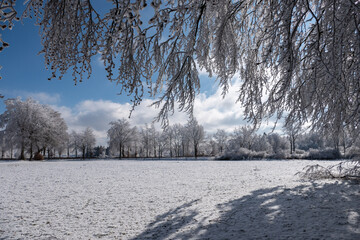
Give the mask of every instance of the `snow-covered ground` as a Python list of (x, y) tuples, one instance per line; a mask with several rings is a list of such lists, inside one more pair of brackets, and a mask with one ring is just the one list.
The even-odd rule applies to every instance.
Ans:
[(302, 180), (295, 174), (308, 164), (320, 163), (326, 166), (336, 162), (295, 161), (130, 161), (101, 160), (95, 161), (13, 162), (0, 162), (0, 239), (184, 239), (360, 239), (360, 185), (344, 181), (326, 180), (311, 182)]

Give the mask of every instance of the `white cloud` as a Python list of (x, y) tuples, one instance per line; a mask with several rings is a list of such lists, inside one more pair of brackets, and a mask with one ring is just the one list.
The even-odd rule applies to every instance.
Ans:
[(59, 103), (61, 99), (60, 94), (55, 94), (51, 93), (51, 94), (43, 92), (33, 92), (18, 90), (11, 91), (7, 91), (5, 90), (3, 94), (8, 98), (11, 97), (20, 97), (24, 100), (28, 99), (26, 98), (31, 98), (38, 101), (43, 104), (55, 104)]
[[(94, 131), (95, 137), (96, 135), (98, 145), (106, 145), (107, 141), (107, 131), (109, 127), (109, 123), (118, 119), (125, 118), (134, 126), (141, 127), (146, 123), (150, 124), (157, 115), (158, 111), (155, 107), (149, 107), (153, 101), (149, 99), (145, 99), (139, 106), (137, 106), (132, 114), (130, 119), (128, 119), (131, 109), (131, 105), (128, 103), (121, 104), (106, 100), (86, 100), (79, 103), (72, 108), (54, 105), (52, 106), (55, 110), (59, 111), (67, 123), (70, 132), (73, 130), (78, 132), (82, 131), (87, 127), (91, 127)], [(172, 123), (186, 123), (187, 119), (185, 113), (176, 113), (170, 117)], [(160, 124), (156, 123), (156, 127), (160, 128)]]
[[(65, 107), (53, 106), (57, 111), (61, 112), (63, 117), (69, 126), (69, 130), (82, 131), (87, 127), (92, 127), (97, 138), (97, 144), (102, 145), (106, 145), (107, 141), (107, 131), (109, 127), (109, 123), (118, 119), (124, 118), (128, 119), (130, 112), (132, 106), (128, 103), (123, 104), (105, 100), (86, 100), (79, 103), (72, 108)], [(224, 99), (222, 96), (222, 91), (220, 88), (213, 94), (209, 96), (205, 94), (201, 94), (196, 97), (194, 108), (194, 114), (200, 124), (202, 124), (208, 133), (215, 133), (217, 129), (223, 129), (229, 132), (233, 131), (236, 127), (248, 124), (243, 118), (243, 110), (236, 101), (238, 97), (240, 86), (240, 82), (234, 78), (234, 82), (230, 88)], [(146, 123), (150, 124), (158, 114), (159, 110), (154, 107), (149, 107), (154, 100), (148, 99), (144, 99), (140, 105), (135, 108), (129, 121), (133, 126), (142, 127)], [(188, 117), (186, 113), (175, 111), (174, 115), (170, 116), (170, 124), (179, 123), (186, 124)], [(270, 132), (273, 121), (269, 120), (270, 127), (264, 126), (260, 128), (260, 132)], [(154, 123), (159, 129), (161, 123)]]

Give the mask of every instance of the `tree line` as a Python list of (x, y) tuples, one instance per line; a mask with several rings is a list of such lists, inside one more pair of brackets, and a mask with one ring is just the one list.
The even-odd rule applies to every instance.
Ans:
[(185, 124), (179, 124), (170, 125), (166, 128), (159, 130), (152, 124), (146, 124), (141, 127), (134, 126), (125, 118), (110, 122), (107, 133), (108, 139), (108, 146), (96, 146), (96, 140), (93, 129), (89, 127), (80, 132), (73, 131), (69, 132), (67, 125), (61, 114), (50, 107), (39, 103), (30, 98), (24, 101), (18, 98), (5, 100), (6, 110), (0, 117), (0, 138), (1, 158), (39, 160), (45, 157), (52, 158), (80, 158), (103, 157), (126, 158), (162, 158), (166, 157), (175, 158), (186, 157), (213, 156), (219, 159), (227, 159), (300, 158), (331, 159), (343, 157), (352, 157), (360, 154), (360, 141), (355, 133), (347, 131), (344, 127), (340, 138), (336, 138), (339, 134), (334, 135), (323, 132), (305, 131), (299, 124), (293, 125), (285, 124), (282, 135), (274, 132), (260, 134), (250, 125), (237, 127), (231, 133), (219, 128), (215, 133), (206, 133), (203, 126), (193, 117)]

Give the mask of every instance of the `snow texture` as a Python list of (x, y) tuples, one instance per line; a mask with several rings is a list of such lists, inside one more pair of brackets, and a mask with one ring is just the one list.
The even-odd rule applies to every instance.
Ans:
[(89, 161), (0, 162), (0, 239), (360, 239), (360, 185), (350, 182), (331, 180), (325, 180), (310, 182), (302, 180), (295, 174), (309, 164), (331, 165), (335, 162), (301, 161), (134, 161), (97, 160)]

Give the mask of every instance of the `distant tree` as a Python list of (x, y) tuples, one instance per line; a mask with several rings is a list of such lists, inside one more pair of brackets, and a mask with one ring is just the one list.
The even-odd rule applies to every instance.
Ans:
[(145, 124), (145, 126), (140, 130), (140, 134), (142, 145), (143, 148), (145, 152), (145, 157), (150, 157), (152, 147), (151, 146), (151, 128), (147, 125), (149, 124)]
[(252, 146), (252, 150), (258, 152), (269, 152), (270, 148), (272, 151), (272, 147), (268, 141), (267, 135), (266, 134), (262, 134), (260, 135), (256, 135), (254, 138)]
[(160, 134), (156, 129), (154, 125), (155, 124), (151, 124), (151, 126), (149, 130), (150, 140), (150, 144), (152, 149), (153, 155), (153, 157), (157, 157), (157, 149), (159, 141)]
[(157, 142), (158, 154), (159, 158), (165, 157), (164, 156), (164, 152), (166, 148), (168, 145), (167, 137), (168, 137), (165, 131), (161, 131), (163, 132), (159, 133)]
[(6, 110), (0, 117), (0, 124), (4, 129), (5, 138), (16, 144), (20, 149), (20, 154), (19, 159), (25, 159), (26, 149), (30, 156), (30, 160), (32, 159), (35, 150), (39, 153), (48, 149), (48, 153), (52, 149), (59, 147), (67, 141), (67, 126), (64, 120), (59, 113), (48, 106), (40, 104), (30, 98), (25, 101), (21, 101), (18, 97), (18, 99), (9, 99), (5, 101), (6, 106)]
[(222, 154), (226, 145), (228, 139), (228, 135), (225, 130), (219, 129), (218, 129), (216, 133), (214, 135), (215, 140), (218, 146), (220, 153), (221, 154)]
[(70, 135), (70, 145), (75, 153), (75, 158), (79, 157), (78, 156), (78, 150), (81, 150), (81, 134), (80, 134), (73, 130)]
[(96, 146), (94, 149), (94, 156), (97, 157), (101, 157), (105, 156), (106, 148), (107, 147), (101, 146)]
[(7, 147), (8, 147), (6, 143), (6, 138), (5, 133), (4, 131), (0, 131), (0, 139), (1, 155), (1, 159), (4, 159), (5, 157), (5, 152), (7, 151)]
[(296, 148), (296, 138), (297, 140), (299, 133), (300, 135), (301, 127), (301, 126), (299, 122), (286, 122), (284, 126), (284, 130), (287, 135), (288, 135), (290, 146), (290, 154), (294, 154), (292, 153), (295, 152)]
[(233, 132), (230, 140), (231, 148), (235, 149), (244, 148), (251, 150), (252, 150), (252, 147), (255, 136), (255, 131), (253, 127), (249, 126), (244, 126), (235, 128)]
[(135, 132), (135, 129), (131, 127), (130, 123), (125, 119), (124, 118), (116, 121), (110, 122), (110, 128), (107, 133), (108, 133), (109, 143), (110, 148), (115, 149), (119, 151), (119, 158), (121, 159), (124, 155), (125, 145), (130, 143), (132, 139)]
[(175, 136), (174, 136), (175, 134), (173, 126), (169, 126), (165, 129), (164, 130), (164, 134), (167, 141), (167, 144), (166, 144), (168, 148), (170, 157), (173, 157), (174, 155), (174, 140)]
[(93, 134), (93, 129), (89, 127), (87, 127), (84, 131), (79, 134), (79, 138), (80, 142), (79, 145), (81, 149), (82, 153), (82, 157), (83, 159), (86, 157), (91, 157), (92, 153), (93, 146), (95, 145), (96, 141), (94, 133)]
[(183, 137), (182, 136), (184, 132), (183, 130), (183, 126), (180, 124), (178, 123), (171, 126), (173, 133), (173, 146), (174, 152), (176, 157), (180, 157), (181, 155), (181, 151), (182, 141)]
[(199, 124), (195, 118), (191, 118), (187, 124), (185, 128), (190, 141), (193, 145), (194, 155), (195, 158), (197, 158), (199, 153), (199, 146), (205, 136), (205, 134), (203, 126), (199, 125)]
[(272, 133), (268, 135), (267, 136), (268, 141), (272, 148), (272, 152), (275, 154), (279, 154), (288, 149), (288, 145), (286, 139), (279, 135), (280, 134), (274, 133)]
[(311, 133), (306, 133), (299, 136), (298, 143), (298, 148), (302, 150), (308, 151), (310, 149), (320, 149), (324, 148), (325, 144), (323, 136), (318, 132), (309, 132)]

